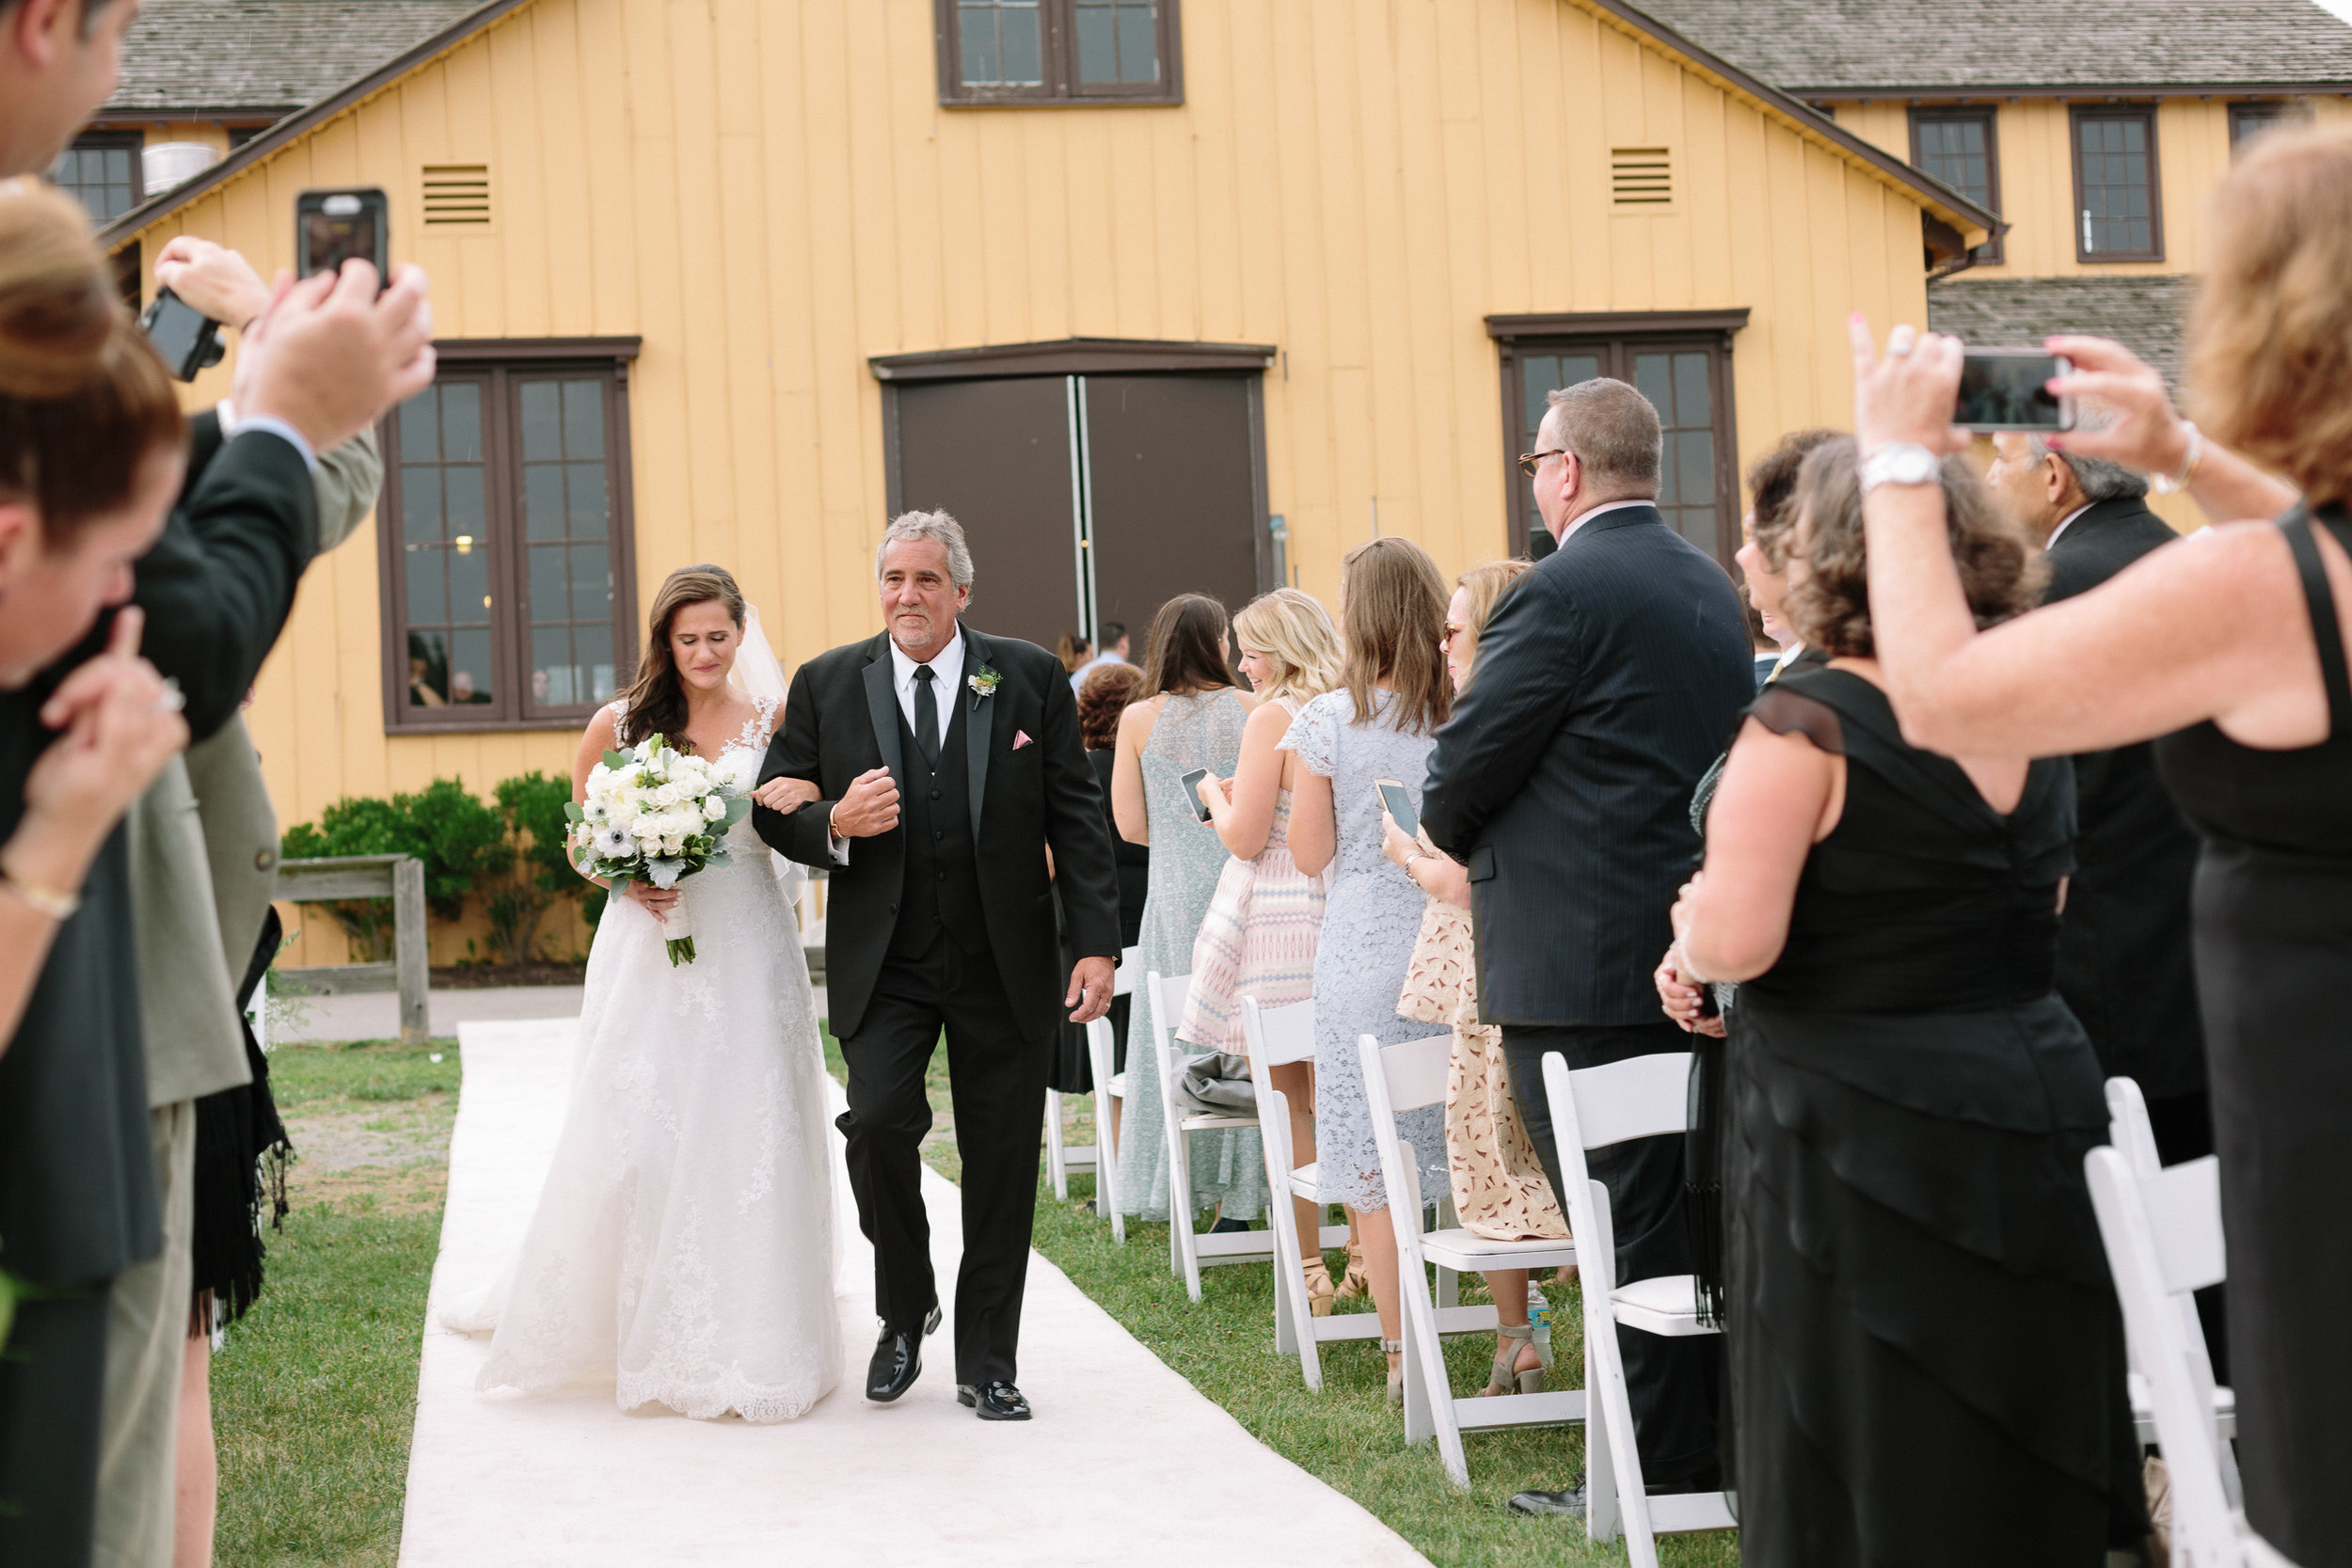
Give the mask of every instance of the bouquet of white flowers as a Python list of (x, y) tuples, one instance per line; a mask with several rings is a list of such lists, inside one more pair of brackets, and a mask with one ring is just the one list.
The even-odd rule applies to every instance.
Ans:
[[(658, 733), (625, 751), (607, 751), (585, 783), (583, 802), (567, 804), (572, 859), (583, 875), (609, 879), (616, 893), (625, 881), (640, 879), (664, 890), (675, 887), (682, 878), (729, 859), (723, 834), (751, 811), (752, 802), (739, 777), (695, 755), (677, 752)], [(667, 952), (673, 965), (694, 962), (696, 949), (684, 898), (669, 911), (664, 922)]]

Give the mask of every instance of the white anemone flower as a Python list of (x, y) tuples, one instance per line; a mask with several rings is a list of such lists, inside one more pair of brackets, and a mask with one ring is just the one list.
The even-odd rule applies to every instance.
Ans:
[(595, 832), (593, 841), (596, 851), (599, 857), (612, 859), (627, 858), (635, 851), (636, 842), (630, 833), (617, 827), (608, 827)]

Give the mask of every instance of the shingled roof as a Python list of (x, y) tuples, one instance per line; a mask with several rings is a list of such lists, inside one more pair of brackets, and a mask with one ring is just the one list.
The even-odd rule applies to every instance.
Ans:
[(140, 113), (259, 115), (273, 120), (332, 93), (436, 34), (480, 6), (483, 0), (146, 0), (139, 18), (127, 37), (119, 84), (101, 118), (135, 119)]
[(2307, 0), (1636, 0), (1647, 13), (1693, 41), (1792, 94), (1850, 96), (1867, 89), (2130, 87), (2352, 88), (2352, 25)]
[(1971, 343), (1986, 346), (2026, 346), (2058, 332), (2081, 332), (2121, 341), (2159, 371), (2177, 394), (2182, 384), (2184, 327), (2196, 279), (2183, 275), (2152, 275), (1990, 279), (1961, 275), (1928, 285), (1928, 325), (1931, 330), (1953, 334)]

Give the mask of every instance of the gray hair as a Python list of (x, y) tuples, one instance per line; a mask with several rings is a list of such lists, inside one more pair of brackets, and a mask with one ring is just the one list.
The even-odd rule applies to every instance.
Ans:
[(1662, 452), (1662, 427), (1656, 407), (1629, 383), (1599, 376), (1548, 392), (1549, 411), (1556, 416), (1561, 443), (1577, 457), (1597, 495), (1636, 495), (1654, 498), (1658, 494)]
[(886, 550), (894, 544), (927, 541), (939, 544), (946, 551), (950, 580), (956, 588), (968, 588), (974, 580), (974, 564), (965, 536), (958, 521), (945, 510), (933, 511), (908, 511), (891, 520), (877, 548), (874, 565), (878, 580), (882, 576)]
[[(2087, 502), (2095, 503), (2117, 499), (2141, 499), (2149, 492), (2147, 477), (2112, 460), (2058, 450), (2055, 453), (2074, 474)], [(2082, 406), (2077, 408), (2075, 432), (2096, 432), (2110, 429), (2118, 417), (2111, 411)], [(2037, 464), (2054, 452), (2041, 435), (2028, 433), (2026, 436), (2027, 451)]]

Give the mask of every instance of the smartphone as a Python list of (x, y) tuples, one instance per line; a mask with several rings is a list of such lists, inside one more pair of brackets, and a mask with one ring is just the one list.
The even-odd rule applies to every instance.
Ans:
[(1418, 813), (1410, 797), (1401, 782), (1384, 778), (1374, 780), (1376, 796), (1390, 816), (1406, 836), (1418, 838), (1420, 832)]
[(162, 288), (138, 323), (171, 375), (183, 382), (192, 381), (199, 372), (220, 362), (226, 351), (219, 336), (220, 325), (184, 302), (168, 288)]
[(1209, 775), (1209, 769), (1202, 768), (1190, 770), (1182, 776), (1180, 783), (1187, 801), (1192, 807), (1198, 819), (1203, 823), (1212, 822), (1211, 811), (1200, 796), (1199, 786)]
[(2045, 388), (2049, 379), (2069, 373), (2073, 367), (2068, 359), (2030, 348), (1966, 348), (1953, 422), (1973, 431), (2061, 431), (2074, 428), (2074, 400), (2053, 396)]
[(344, 261), (355, 258), (371, 261), (377, 272), (380, 283), (389, 277), (389, 204), (381, 187), (304, 191), (296, 197), (296, 252), (298, 276), (306, 277), (321, 272), (339, 272)]

